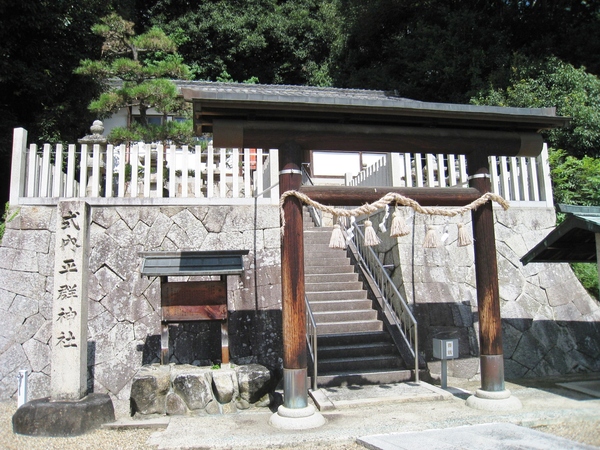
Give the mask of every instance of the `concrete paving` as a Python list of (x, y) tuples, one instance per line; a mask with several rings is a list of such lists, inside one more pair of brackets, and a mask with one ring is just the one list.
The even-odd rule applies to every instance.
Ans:
[(221, 416), (171, 417), (166, 429), (152, 435), (147, 443), (162, 449), (237, 448), (338, 448), (357, 443), (368, 448), (385, 450), (404, 449), (448, 449), (471, 448), (525, 449), (592, 448), (526, 428), (563, 423), (567, 424), (590, 420), (600, 420), (600, 399), (589, 394), (564, 387), (562, 383), (576, 383), (600, 380), (600, 373), (565, 378), (528, 380), (507, 384), (507, 388), (522, 401), (523, 408), (517, 411), (481, 411), (467, 407), (464, 400), (481, 385), (478, 383), (449, 378), (447, 391), (426, 383), (405, 383), (377, 386), (351, 386), (318, 390), (314, 404), (322, 406), (321, 411), (327, 422), (320, 428), (298, 431), (277, 429), (269, 425), (271, 412), (252, 410)]
[(359, 443), (370, 449), (377, 450), (412, 450), (416, 449), (439, 450), (463, 449), (476, 450), (504, 449), (575, 450), (591, 449), (595, 448), (534, 430), (507, 423), (486, 424), (463, 426), (454, 428), (371, 436), (357, 439)]

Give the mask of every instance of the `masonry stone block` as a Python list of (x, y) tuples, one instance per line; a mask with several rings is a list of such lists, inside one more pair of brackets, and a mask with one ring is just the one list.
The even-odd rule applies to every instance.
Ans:
[(227, 217), (227, 215), (232, 208), (230, 207), (221, 206), (221, 207), (210, 208), (205, 216), (203, 220), (204, 225), (206, 229), (209, 233), (219, 233), (222, 231), (227, 231), (224, 227)]
[(512, 355), (512, 360), (530, 369), (534, 369), (544, 357), (548, 349), (544, 342), (530, 330), (523, 334), (515, 350)]
[(14, 299), (11, 305), (8, 310), (10, 312), (25, 319), (39, 312), (39, 301), (36, 299), (34, 299), (20, 295), (17, 295)]
[(216, 399), (219, 403), (224, 404), (231, 402), (235, 398), (236, 398), (239, 392), (236, 373), (233, 369), (221, 369), (213, 371), (212, 375), (213, 391)]
[(144, 250), (148, 251), (153, 250), (160, 248), (173, 222), (164, 214), (159, 214), (154, 221), (151, 226), (148, 232), (147, 236), (147, 240), (144, 246)]
[(171, 218), (175, 224), (183, 230), (187, 236), (191, 245), (190, 247), (196, 248), (200, 247), (208, 232), (200, 220), (189, 211), (186, 209), (171, 217)]
[(107, 229), (121, 218), (116, 209), (114, 208), (107, 208), (97, 207), (92, 209), (92, 213), (91, 218), (92, 222), (98, 225), (104, 229)]
[(26, 318), (23, 322), (17, 329), (14, 335), (14, 339), (16, 343), (22, 344), (34, 336), (40, 328), (47, 320), (38, 313)]
[(504, 359), (504, 366), (505, 378), (509, 380), (512, 379), (516, 379), (524, 377), (530, 370), (525, 366), (511, 359)]
[(186, 404), (180, 396), (173, 392), (169, 392), (166, 397), (166, 415), (184, 415), (188, 413), (188, 410)]
[(23, 343), (23, 350), (30, 364), (31, 368), (34, 372), (39, 372), (50, 363), (50, 349), (47, 343), (43, 343), (33, 338)]
[(20, 250), (31, 251), (39, 253), (48, 253), (50, 244), (50, 232), (46, 230), (17, 230), (7, 229), (2, 240), (2, 246), (5, 247)]
[(189, 409), (193, 411), (206, 408), (209, 402), (213, 401), (212, 387), (207, 372), (200, 372), (189, 370), (185, 371), (181, 371), (173, 376), (173, 385), (174, 391), (182, 398)]
[(152, 365), (142, 367), (138, 372), (133, 379), (130, 396), (132, 404), (132, 411), (142, 414), (163, 414), (167, 412), (167, 396), (169, 392), (170, 384), (170, 379), (169, 366)]
[(20, 229), (25, 230), (48, 230), (50, 224), (54, 222), (54, 218), (55, 212), (54, 208), (39, 207), (33, 206), (34, 207), (22, 208), (19, 209), (19, 221)]
[(235, 368), (238, 378), (240, 397), (250, 403), (253, 403), (259, 400), (269, 389), (272, 382), (271, 372), (266, 367), (255, 364), (242, 365)]
[(505, 259), (501, 259), (498, 263), (499, 293), (502, 300), (512, 301), (516, 300), (522, 293), (525, 285), (525, 279), (519, 270), (511, 263)]
[(136, 243), (136, 237), (124, 220), (119, 220), (114, 223), (106, 230), (105, 235), (109, 236), (114, 239), (117, 246), (122, 248), (126, 248), (130, 247)]

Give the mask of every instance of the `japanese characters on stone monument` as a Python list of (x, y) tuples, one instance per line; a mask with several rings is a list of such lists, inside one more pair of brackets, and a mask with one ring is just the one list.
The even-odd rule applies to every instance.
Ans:
[(89, 205), (81, 201), (62, 201), (58, 203), (57, 216), (55, 255), (52, 340), (51, 383), (51, 400), (75, 401), (85, 397), (87, 388), (87, 327), (88, 305), (87, 287), (89, 226)]

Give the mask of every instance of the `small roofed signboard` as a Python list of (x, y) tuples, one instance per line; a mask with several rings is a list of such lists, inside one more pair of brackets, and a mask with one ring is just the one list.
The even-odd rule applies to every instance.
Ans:
[(170, 282), (163, 285), (161, 291), (161, 302), (162, 320), (170, 322), (208, 320), (223, 320), (227, 319), (227, 306), (226, 281), (203, 281), (201, 282)]

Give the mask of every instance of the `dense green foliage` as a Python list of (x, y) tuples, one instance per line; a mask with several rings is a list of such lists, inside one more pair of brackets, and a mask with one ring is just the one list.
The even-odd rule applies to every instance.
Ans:
[(259, 0), (223, 0), (215, 1), (159, 0), (150, 10), (152, 23), (159, 26), (175, 39), (185, 60), (192, 68), (197, 79), (216, 80), (220, 77), (237, 81), (243, 81), (255, 76), (261, 83), (331, 85), (330, 66), (331, 51), (335, 46), (339, 36), (340, 13), (336, 7), (337, 0), (297, 0), (293, 1)]
[(597, 264), (595, 263), (572, 263), (571, 266), (575, 274), (580, 281), (583, 286), (588, 292), (591, 295), (597, 299), (600, 297), (599, 288), (600, 288), (598, 275)]
[(495, 86), (505, 88), (510, 84), (510, 69), (513, 65), (549, 56), (555, 56), (576, 66), (585, 65), (591, 73), (600, 74), (600, 61), (596, 56), (600, 48), (599, 16), (600, 4), (596, 2), (562, 0), (527, 2), (516, 0), (411, 1), (403, 0), (340, 0), (340, 10), (343, 15), (343, 44), (339, 46), (336, 69), (332, 75), (337, 85), (347, 87), (365, 87), (397, 91), (399, 95), (420, 100), (465, 102), (478, 91), (491, 83)]

